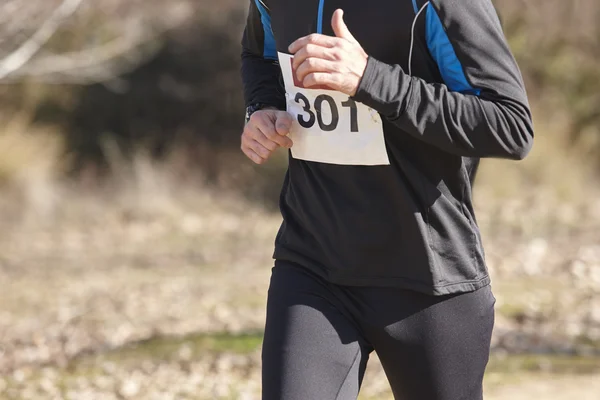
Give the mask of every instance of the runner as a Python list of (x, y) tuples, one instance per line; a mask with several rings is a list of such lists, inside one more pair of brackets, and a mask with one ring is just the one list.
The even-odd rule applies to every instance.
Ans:
[(279, 201), (283, 222), (275, 241), (274, 266), (268, 295), (267, 316), (263, 349), (263, 400), (307, 400), (356, 399), (369, 355), (374, 349), (380, 358), (397, 400), (482, 400), (482, 381), (489, 354), (495, 306), (472, 202), (472, 187), (480, 158), (491, 157), (519, 160), (526, 156), (534, 142), (531, 116), (521, 74), (509, 49), (491, 0), (371, 0), (252, 0), (243, 40), (242, 71), (248, 119), (242, 136), (242, 150), (254, 163), (263, 164), (278, 147), (290, 148), (289, 166)]

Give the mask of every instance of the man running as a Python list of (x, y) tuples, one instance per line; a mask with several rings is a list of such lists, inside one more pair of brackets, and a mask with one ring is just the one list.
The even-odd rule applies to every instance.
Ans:
[(495, 306), (473, 207), (472, 188), (479, 160), (482, 156), (520, 160), (530, 151), (533, 139), (531, 116), (521, 74), (508, 46), (491, 0), (301, 0), (252, 0), (243, 40), (242, 71), (248, 120), (241, 138), (243, 152), (254, 162), (262, 165), (278, 147), (290, 148), (289, 166), (280, 199), (283, 222), (276, 239), (263, 348), (263, 400), (303, 400), (356, 399), (370, 352), (376, 350), (397, 400), (482, 400), (482, 378), (488, 361)]

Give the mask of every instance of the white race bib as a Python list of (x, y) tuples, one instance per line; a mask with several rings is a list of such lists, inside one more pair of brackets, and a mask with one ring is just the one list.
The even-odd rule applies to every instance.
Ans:
[(390, 165), (385, 145), (382, 121), (377, 112), (361, 103), (356, 102), (347, 95), (331, 89), (303, 89), (292, 72), (292, 56), (284, 53), (278, 53), (280, 65), (285, 85), (286, 93), (287, 111), (295, 118), (289, 135), (294, 143), (291, 151), (294, 158), (303, 160), (342, 165)]

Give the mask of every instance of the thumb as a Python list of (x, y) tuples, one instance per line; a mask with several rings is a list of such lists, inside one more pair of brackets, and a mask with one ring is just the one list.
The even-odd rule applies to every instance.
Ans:
[(284, 111), (279, 111), (276, 115), (276, 120), (275, 127), (278, 134), (284, 136), (288, 134), (292, 126), (293, 120), (292, 116), (288, 113)]
[(357, 41), (350, 32), (345, 23), (343, 19), (343, 9), (338, 9), (333, 13), (332, 20), (332, 27), (336, 37), (345, 39), (351, 42), (357, 43)]

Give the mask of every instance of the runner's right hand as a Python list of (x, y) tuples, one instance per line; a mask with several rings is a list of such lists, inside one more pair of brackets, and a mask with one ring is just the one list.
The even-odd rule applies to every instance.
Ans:
[(293, 144), (292, 140), (287, 136), (292, 125), (293, 117), (288, 112), (272, 109), (263, 109), (253, 113), (245, 126), (241, 139), (241, 149), (247, 157), (257, 164), (262, 164), (266, 162), (271, 155), (278, 147), (291, 148)]

